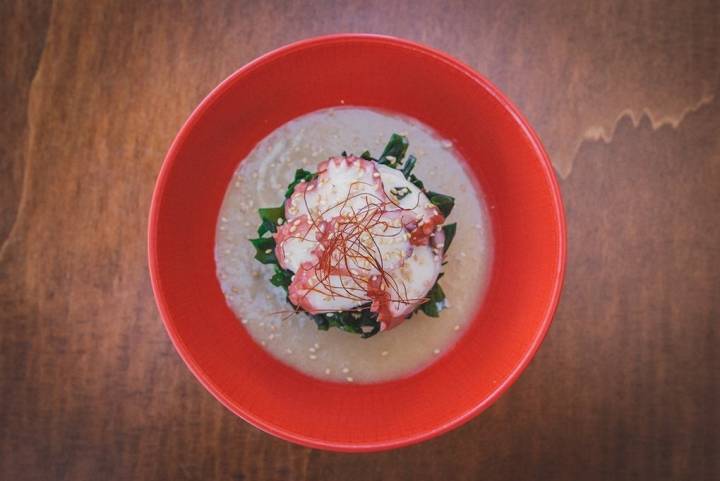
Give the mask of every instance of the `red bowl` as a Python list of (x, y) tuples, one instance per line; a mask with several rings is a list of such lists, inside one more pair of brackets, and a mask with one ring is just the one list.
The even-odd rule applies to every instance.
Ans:
[[(342, 451), (371, 451), (395, 448), (432, 438), (464, 423), (491, 405), (517, 378), (530, 361), (547, 332), (559, 298), (565, 267), (565, 225), (561, 198), (551, 164), (536, 134), (511, 102), (485, 78), (446, 54), (400, 39), (370, 35), (335, 35), (298, 42), (267, 54), (238, 70), (211, 92), (182, 127), (165, 158), (153, 195), (149, 226), (149, 263), (154, 293), (164, 324), (178, 352), (199, 381), (226, 407), (251, 424), (278, 437), (311, 447)], [(311, 378), (277, 361), (254, 343), (226, 304), (216, 276), (213, 252), (216, 222), (225, 190), (238, 164), (262, 138), (284, 123), (310, 111), (343, 104), (379, 108), (417, 118), (453, 142), (467, 161), (489, 203), (495, 255), (487, 292), (478, 299), (478, 313), (463, 337), (444, 357), (411, 377), (377, 384), (357, 385), (333, 383)]]

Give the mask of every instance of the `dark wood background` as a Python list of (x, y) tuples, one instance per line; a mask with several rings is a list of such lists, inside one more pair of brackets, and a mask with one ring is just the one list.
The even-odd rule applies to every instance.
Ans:
[[(685, 2), (619, 1), (494, 2), (420, 1), (287, 2), (55, 1), (0, 0), (0, 480), (199, 479), (240, 480), (491, 480), (720, 479), (720, 4), (715, 0)], [(153, 184), (164, 155), (180, 125), (209, 90), (242, 64), (273, 48), (308, 36), (345, 31), (385, 33), (419, 41), (449, 52), (487, 75), (515, 101), (537, 128), (560, 175), (569, 224), (569, 258), (565, 288), (555, 322), (536, 359), (513, 388), (490, 409), (465, 426), (431, 442), (391, 452), (363, 455), (327, 453), (291, 445), (254, 429), (225, 410), (197, 383), (174, 351), (157, 315), (145, 263), (147, 215)]]

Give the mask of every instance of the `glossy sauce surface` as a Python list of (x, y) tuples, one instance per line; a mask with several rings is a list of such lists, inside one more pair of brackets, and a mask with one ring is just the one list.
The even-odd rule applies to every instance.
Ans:
[[(408, 375), (428, 365), (449, 349), (461, 335), (479, 304), (486, 286), (491, 256), (487, 212), (481, 194), (466, 172), (461, 159), (449, 141), (441, 139), (426, 126), (413, 119), (362, 108), (347, 107), (317, 111), (293, 120), (271, 133), (241, 162), (229, 186), (218, 218), (215, 253), (218, 277), (229, 305), (253, 338), (276, 358), (309, 375), (334, 381), (367, 383), (384, 381)], [(319, 331), (310, 317), (293, 313), (283, 290), (268, 283), (273, 267), (259, 264), (254, 258), (254, 249), (247, 239), (255, 236), (259, 220), (256, 209), (280, 205), (285, 191), (297, 168), (314, 171), (318, 163), (343, 151), (358, 154), (368, 150), (377, 157), (393, 131), (407, 135), (410, 143), (409, 152), (419, 158), (414, 173), (425, 182), (426, 188), (456, 197), (455, 208), (446, 223), (458, 222), (457, 234), (449, 250), (441, 284), (450, 306), (434, 319), (419, 312), (396, 328), (367, 339), (335, 329)]]

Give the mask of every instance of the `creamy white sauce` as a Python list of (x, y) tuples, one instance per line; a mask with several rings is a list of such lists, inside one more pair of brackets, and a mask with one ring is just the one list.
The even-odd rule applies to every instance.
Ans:
[[(253, 338), (276, 358), (309, 375), (333, 381), (366, 383), (383, 381), (406, 376), (428, 365), (451, 348), (469, 323), (482, 298), (486, 285), (491, 256), (487, 212), (482, 198), (450, 142), (439, 138), (426, 126), (413, 119), (362, 108), (348, 108), (317, 111), (293, 120), (270, 134), (241, 162), (228, 188), (218, 219), (215, 254), (219, 279), (229, 305)], [(335, 329), (319, 332), (313, 320), (302, 314), (293, 314), (283, 290), (268, 283), (273, 267), (259, 264), (254, 258), (254, 249), (246, 239), (255, 237), (258, 224), (257, 207), (276, 207), (282, 203), (285, 190), (298, 167), (313, 171), (319, 162), (344, 151), (360, 155), (366, 149), (378, 156), (393, 131), (407, 135), (410, 143), (409, 152), (418, 158), (414, 173), (432, 190), (455, 196), (456, 206), (446, 223), (458, 222), (457, 234), (449, 250), (441, 284), (447, 296), (449, 306), (435, 319), (419, 313), (395, 328), (367, 339)]]

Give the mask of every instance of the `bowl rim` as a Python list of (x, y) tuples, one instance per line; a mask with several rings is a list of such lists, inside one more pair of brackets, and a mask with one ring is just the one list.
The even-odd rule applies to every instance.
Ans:
[[(312, 448), (343, 452), (371, 452), (395, 449), (422, 442), (441, 435), (466, 423), (496, 402), (514, 383), (531, 362), (547, 334), (557, 308), (564, 283), (567, 251), (567, 233), (564, 207), (558, 182), (548, 155), (539, 137), (526, 119), (500, 89), (475, 70), (448, 54), (417, 42), (386, 35), (359, 33), (339, 33), (308, 38), (285, 45), (265, 53), (237, 69), (209, 92), (180, 127), (162, 163), (152, 194), (148, 226), (148, 264), (152, 289), (162, 322), (178, 354), (199, 382), (226, 408), (256, 428), (287, 441)], [(256, 68), (293, 52), (324, 44), (342, 43), (355, 41), (376, 43), (402, 47), (434, 57), (467, 76), (480, 85), (508, 111), (527, 136), (540, 162), (554, 202), (555, 215), (558, 220), (558, 263), (550, 301), (529, 348), (506, 378), (484, 399), (470, 409), (460, 413), (451, 420), (432, 429), (412, 435), (363, 444), (341, 443), (303, 436), (268, 422), (240, 406), (218, 389), (196, 361), (169, 319), (169, 308), (162, 290), (157, 251), (157, 229), (160, 206), (169, 175), (177, 158), (177, 154), (193, 127), (210, 107), (239, 79), (249, 74)]]

